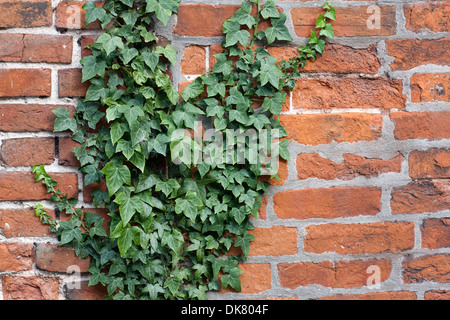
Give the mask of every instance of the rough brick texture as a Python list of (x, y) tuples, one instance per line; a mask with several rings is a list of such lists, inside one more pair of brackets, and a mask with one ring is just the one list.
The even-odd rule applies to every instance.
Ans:
[[(266, 177), (272, 185), (265, 196), (258, 220), (254, 219), (255, 229), (249, 232), (256, 238), (250, 245), (250, 261), (241, 265), (242, 294), (230, 289), (210, 294), (212, 299), (383, 300), (450, 300), (450, 83), (449, 1), (358, 1), (336, 2), (337, 21), (333, 22), (336, 38), (325, 46), (325, 52), (307, 63), (291, 94), (287, 95), (280, 118), (291, 141), (289, 161), (279, 161), (280, 182)], [(87, 48), (102, 32), (98, 22), (85, 26), (84, 1), (48, 0), (1, 0), (0, 5), (0, 299), (11, 300), (101, 299), (106, 292), (103, 286), (88, 287), (87, 275), (89, 260), (76, 257), (72, 248), (57, 247), (53, 234), (34, 216), (33, 205), (43, 201), (51, 218), (66, 222), (70, 217), (60, 213), (48, 202), (49, 197), (41, 183), (35, 183), (31, 169), (34, 164), (46, 164), (62, 191), (80, 200), (80, 205), (105, 217), (104, 227), (108, 229), (107, 209), (92, 209), (92, 186), (84, 188), (78, 161), (71, 150), (78, 145), (65, 134), (53, 134), (54, 108), (67, 108), (73, 115), (78, 100), (86, 94), (89, 84), (81, 82), (80, 59), (92, 53)], [(178, 14), (165, 28), (160, 24), (155, 25), (162, 45), (171, 42), (178, 52), (177, 63), (170, 71), (174, 84), (181, 91), (196, 77), (213, 68), (216, 61), (214, 55), (222, 51), (222, 23), (239, 8), (239, 1), (219, 0), (183, 0)], [(276, 0), (278, 10), (287, 14), (287, 25), (295, 43), (279, 42), (267, 49), (280, 62), (298, 54), (297, 45), (306, 43), (324, 1)], [(84, 274), (80, 279), (70, 273), (70, 268), (77, 268)], [(105, 181), (98, 186), (105, 191)], [(265, 20), (262, 30), (270, 25)]]

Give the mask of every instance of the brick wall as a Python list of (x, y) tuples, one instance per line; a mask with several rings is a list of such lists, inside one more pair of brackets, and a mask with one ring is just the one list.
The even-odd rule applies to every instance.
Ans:
[[(268, 194), (259, 220), (255, 221), (249, 261), (242, 265), (242, 294), (229, 291), (209, 295), (211, 299), (275, 298), (292, 299), (450, 299), (450, 44), (449, 29), (450, 3), (446, 1), (389, 0), (361, 1), (335, 1), (338, 20), (334, 24), (336, 37), (316, 63), (310, 63), (285, 104), (281, 119), (292, 141), (290, 162), (281, 162), (281, 183), (274, 182)], [(40, 0), (5, 0), (0, 5), (0, 299), (81, 299), (98, 297), (101, 288), (87, 288), (87, 261), (78, 260), (71, 249), (57, 247), (56, 241), (34, 216), (32, 206), (40, 201), (55, 214), (42, 186), (34, 183), (32, 164), (45, 164), (65, 192), (80, 200), (82, 206), (91, 207), (88, 191), (82, 189), (82, 176), (77, 171), (77, 161), (71, 153), (74, 144), (63, 134), (52, 134), (53, 117), (51, 110), (62, 107), (73, 111), (78, 98), (84, 95), (87, 86), (81, 84), (80, 57), (90, 53), (82, 49), (99, 35), (98, 25), (83, 26), (82, 1)], [(177, 65), (172, 68), (174, 82), (182, 90), (190, 80), (212, 68), (215, 54), (220, 51), (221, 25), (239, 6), (240, 0), (199, 0), (183, 1), (177, 17), (172, 19), (167, 28), (158, 27), (159, 33), (170, 41), (179, 52)], [(270, 49), (271, 54), (279, 58), (287, 58), (295, 54), (295, 46), (305, 43), (323, 1), (278, 0), (278, 7), (288, 14), (288, 26), (294, 39), (293, 47), (278, 46)], [(69, 267), (75, 265), (82, 274), (81, 279), (71, 275)]]

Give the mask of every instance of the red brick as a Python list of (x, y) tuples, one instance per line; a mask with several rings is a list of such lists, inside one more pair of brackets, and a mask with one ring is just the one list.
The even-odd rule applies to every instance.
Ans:
[(383, 173), (392, 172), (400, 172), (402, 163), (404, 160), (403, 156), (399, 154), (392, 158), (387, 160), (367, 158), (358, 155), (348, 154), (343, 155), (344, 159), (342, 163), (337, 163), (322, 157), (317, 153), (312, 154), (304, 153), (297, 156), (297, 176), (299, 180), (311, 178), (315, 178), (327, 180), (339, 179), (346, 180), (350, 180), (356, 177), (361, 176), (372, 177), (377, 176)]
[(415, 74), (410, 78), (411, 86), (411, 102), (428, 102), (443, 101), (450, 102), (450, 73), (440, 73), (438, 74), (426, 73), (424, 74)]
[(72, 68), (70, 69), (64, 69), (58, 70), (58, 93), (59, 97), (84, 97), (90, 85), (88, 81), (82, 84), (82, 73), (81, 68)]
[(431, 1), (426, 2), (424, 1), (417, 3), (404, 5), (404, 13), (406, 20), (406, 29), (416, 32), (426, 31), (428, 30), (434, 32), (448, 32), (450, 28), (450, 3), (447, 1)]
[(174, 33), (182, 36), (203, 36), (208, 37), (223, 36), (222, 29), (223, 22), (230, 18), (241, 7), (237, 5), (220, 5), (198, 4), (181, 4), (179, 7), (179, 13), (177, 17), (177, 23), (174, 30)]
[(0, 272), (15, 272), (20, 271), (31, 270), (33, 266), (33, 244), (15, 243), (0, 243)]
[(53, 132), (54, 122), (56, 117), (51, 111), (58, 108), (65, 108), (70, 110), (72, 115), (74, 112), (74, 108), (69, 106), (57, 105), (19, 104), (0, 104), (0, 132), (33, 132), (46, 131)]
[(89, 280), (82, 280), (77, 282), (71, 283), (71, 286), (65, 286), (65, 298), (68, 300), (101, 300), (107, 296), (107, 292), (106, 287), (100, 284), (93, 286), (88, 286)]
[(405, 284), (414, 283), (421, 283), (428, 281), (439, 283), (446, 283), (450, 282), (450, 254), (437, 254), (435, 255), (428, 255), (415, 258), (413, 257), (407, 258), (403, 263), (403, 281)]
[[(271, 274), (270, 265), (265, 263), (264, 264), (256, 263), (246, 263), (244, 264), (240, 264), (239, 267), (243, 272), (239, 277), (241, 284), (241, 293), (252, 294), (263, 292), (268, 290), (272, 288), (271, 279)], [(223, 293), (236, 292), (233, 288), (227, 287), (226, 289), (222, 289), (219, 293)]]
[(446, 247), (450, 247), (450, 218), (443, 218), (439, 219), (428, 219), (424, 220), (421, 226), (422, 240), (422, 248), (434, 249)]
[(376, 215), (381, 209), (381, 189), (373, 187), (336, 187), (332, 188), (291, 190), (276, 193), (273, 198), (275, 214), (282, 219), (297, 219), (326, 218), (349, 217), (361, 215)]
[(442, 38), (434, 40), (425, 39), (421, 40), (417, 39), (396, 39), (386, 40), (386, 47), (388, 54), (395, 58), (393, 63), (391, 64), (391, 68), (399, 70), (408, 70), (421, 65), (433, 64), (440, 65), (450, 65), (450, 38)]
[(381, 222), (379, 223), (351, 224), (338, 224), (334, 223), (321, 225), (313, 225), (306, 227), (306, 236), (304, 240), (305, 251), (314, 253), (335, 252), (341, 254), (361, 254), (370, 253), (368, 254), (387, 252), (399, 252), (414, 248), (414, 223), (410, 222)]
[[(46, 237), (51, 236), (48, 225), (44, 225), (39, 218), (35, 216), (35, 210), (31, 208), (29, 209), (0, 209), (0, 229), (2, 229), (4, 236), (8, 238), (23, 237)], [(50, 209), (46, 209), (47, 213), (55, 220), (55, 215), (54, 211)]]
[(36, 267), (41, 270), (64, 273), (70, 273), (74, 272), (68, 269), (75, 266), (75, 267), (79, 268), (79, 272), (87, 272), (89, 267), (90, 262), (90, 258), (82, 259), (76, 256), (74, 248), (68, 247), (62, 247), (57, 245), (45, 244), (37, 244), (35, 251), (36, 257)]
[(367, 272), (370, 266), (378, 266), (380, 269), (380, 281), (383, 282), (389, 278), (391, 271), (391, 263), (387, 260), (373, 260), (364, 261), (360, 260), (349, 261), (343, 260), (337, 262), (325, 261), (317, 263), (311, 262), (299, 262), (279, 263), (277, 266), (281, 286), (291, 289), (294, 289), (301, 286), (305, 286), (317, 284), (325, 287), (342, 288), (362, 287), (367, 285), (367, 281), (371, 274)]
[[(312, 73), (368, 73), (372, 74), (377, 73), (381, 66), (379, 58), (377, 56), (376, 45), (372, 45), (367, 48), (359, 49), (337, 44), (328, 44), (325, 48), (324, 53), (320, 55), (317, 60), (310, 59), (302, 70), (303, 72)], [(286, 61), (298, 55), (299, 52), (298, 47), (271, 46), (267, 49), (270, 54), (278, 59), (282, 59)]]
[(395, 124), (394, 134), (396, 139), (402, 140), (413, 139), (431, 139), (429, 140), (450, 138), (450, 126), (448, 125), (450, 122), (450, 111), (442, 111), (440, 112), (396, 112), (389, 115)]
[(93, 35), (82, 35), (80, 38), (81, 53), (81, 57), (83, 58), (87, 56), (92, 55), (92, 52), (87, 46), (94, 44), (98, 37), (99, 36)]
[(75, 148), (80, 146), (81, 145), (77, 142), (68, 137), (64, 137), (59, 139), (59, 161), (58, 161), (60, 165), (73, 166), (77, 166), (77, 168), (80, 164), (80, 163), (74, 154), (72, 150)]
[(296, 86), (293, 92), (293, 106), (297, 109), (323, 109), (346, 108), (378, 108), (387, 109), (394, 108), (403, 109), (405, 106), (406, 96), (402, 93), (403, 87), (401, 80), (393, 80), (378, 77), (376, 78), (326, 78), (304, 79), (297, 81)]
[(181, 62), (181, 70), (184, 75), (203, 75), (206, 71), (206, 51), (205, 47), (201, 46), (192, 45), (184, 48), (184, 54), (183, 59)]
[(254, 228), (256, 229), (248, 232), (255, 237), (255, 240), (250, 243), (250, 249), (249, 256), (257, 256), (262, 255), (273, 256), (292, 255), (297, 254), (297, 242), (298, 232), (296, 228), (279, 226), (274, 226), (269, 228)]
[[(35, 174), (28, 172), (0, 172), (0, 201), (31, 200), (37, 200), (50, 199), (50, 195), (46, 193), (46, 187), (40, 182), (35, 182)], [(78, 193), (78, 178), (76, 173), (50, 173), (53, 179), (59, 183), (57, 187), (64, 193), (62, 194), (68, 193), (70, 198), (75, 198)]]
[(36, 164), (52, 164), (55, 159), (55, 142), (54, 138), (20, 138), (16, 139), (7, 139), (2, 141), (0, 152), (0, 163), (5, 166), (13, 167), (18, 166), (32, 166)]
[(450, 209), (450, 181), (446, 180), (422, 180), (424, 181), (413, 182), (405, 186), (393, 188), (391, 199), (391, 209), (393, 214), (413, 214), (427, 212), (433, 212)]
[[(86, 30), (101, 29), (100, 23), (97, 21), (85, 26), (85, 10), (81, 8), (87, 1), (61, 1), (56, 9), (56, 28), (73, 29), (81, 29)], [(99, 7), (105, 3), (102, 1), (95, 1), (96, 5)]]
[(409, 175), (413, 178), (450, 178), (450, 150), (440, 149), (430, 149), (426, 151), (414, 151), (410, 153), (409, 160)]
[(436, 290), (432, 291), (428, 291), (426, 293), (425, 291), (424, 300), (450, 300), (450, 291), (444, 290)]
[(365, 301), (372, 300), (382, 301), (387, 300), (417, 300), (417, 297), (415, 293), (410, 291), (392, 291), (388, 292), (371, 292), (363, 294), (340, 294), (332, 296), (323, 297), (317, 300), (361, 300)]
[(72, 59), (72, 50), (73, 48), (71, 36), (38, 35), (24, 34), (0, 34), (0, 61), (5, 62), (30, 62), (67, 63), (71, 63)]
[(328, 144), (334, 141), (339, 143), (344, 142), (371, 141), (381, 137), (382, 123), (382, 117), (378, 114), (354, 113), (341, 113), (339, 114), (312, 114), (290, 115), (280, 115), (281, 124), (285, 127), (289, 139), (294, 140), (302, 144), (313, 145)]
[(48, 26), (52, 26), (52, 0), (2, 0), (0, 4), (0, 28), (26, 28)]
[[(332, 22), (333, 27), (335, 32), (335, 36), (345, 36), (349, 37), (358, 36), (383, 36), (394, 35), (396, 31), (396, 11), (395, 6), (378, 6), (380, 9), (380, 28), (374, 27), (372, 18), (375, 12), (369, 10), (369, 6), (347, 6), (345, 7), (336, 7), (337, 20)], [(297, 7), (291, 9), (292, 22), (296, 33), (299, 37), (309, 37), (311, 31), (315, 28), (318, 15), (324, 12), (320, 7)]]
[(14, 277), (6, 276), (2, 278), (3, 296), (5, 300), (59, 300), (59, 279), (55, 277)]
[(51, 69), (0, 69), (0, 97), (24, 97), (31, 96), (29, 97), (51, 96)]

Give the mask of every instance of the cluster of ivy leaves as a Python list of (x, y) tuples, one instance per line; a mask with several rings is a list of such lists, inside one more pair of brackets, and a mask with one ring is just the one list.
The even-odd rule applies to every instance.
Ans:
[[(56, 233), (61, 245), (73, 247), (81, 258), (90, 257), (90, 285), (102, 284), (107, 287), (108, 299), (205, 299), (207, 291), (230, 287), (239, 291), (241, 271), (237, 265), (248, 257), (250, 242), (255, 239), (248, 231), (254, 228), (250, 217), (257, 217), (268, 182), (262, 178), (265, 159), (250, 153), (252, 141), (240, 141), (245, 154), (229, 153), (225, 141), (222, 152), (228, 156), (227, 161), (219, 161), (209, 151), (215, 140), (195, 141), (192, 134), (209, 127), (222, 136), (229, 129), (245, 132), (277, 129), (280, 138), (286, 137), (286, 133), (278, 118), (287, 94), (293, 88), (302, 68), (308, 60), (323, 52), (326, 38), (333, 38), (333, 30), (329, 21), (337, 18), (332, 4), (324, 3), (325, 15), (320, 14), (307, 45), (299, 47), (299, 56), (279, 63), (265, 49), (276, 41), (291, 41), (284, 13), (280, 13), (274, 0), (266, 0), (263, 7), (258, 0), (243, 1), (241, 7), (223, 26), (224, 37), (222, 53), (215, 55), (217, 61), (211, 72), (197, 78), (180, 95), (173, 85), (168, 70), (176, 61), (177, 53), (170, 44), (163, 46), (153, 31), (156, 19), (166, 26), (173, 14), (177, 13), (179, 0), (106, 0), (101, 8), (90, 2), (85, 3), (86, 24), (98, 21), (106, 30), (90, 48), (93, 54), (82, 59), (82, 80), (91, 84), (84, 99), (79, 101), (73, 118), (66, 109), (56, 109), (55, 132), (69, 131), (80, 145), (73, 150), (80, 163), (85, 186), (97, 186), (92, 193), (94, 205), (106, 208), (108, 212), (108, 228), (104, 229), (104, 218), (76, 207), (76, 200), (67, 199), (56, 187), (57, 183), (46, 172), (44, 166), (35, 166), (36, 180), (44, 183), (60, 211), (72, 216), (69, 221), (52, 222), (41, 205), (36, 206), (36, 215)], [(193, 146), (209, 155), (209, 161), (174, 161), (173, 153), (184, 145)], [(282, 140), (269, 154), (289, 160), (288, 140)], [(261, 21), (269, 21), (271, 26), (264, 31), (260, 27)], [(197, 126), (198, 119), (203, 119), (203, 129)], [(176, 134), (187, 128), (188, 134)]]

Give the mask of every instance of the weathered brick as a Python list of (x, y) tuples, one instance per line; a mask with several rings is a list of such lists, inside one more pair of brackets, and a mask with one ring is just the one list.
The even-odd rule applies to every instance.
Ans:
[(59, 279), (55, 277), (38, 277), (34, 276), (30, 277), (14, 277), (6, 276), (2, 278), (3, 296), (5, 300), (59, 300)]
[[(35, 210), (31, 208), (29, 209), (0, 209), (0, 229), (2, 229), (4, 236), (8, 238), (23, 237), (47, 237), (51, 235), (48, 225), (44, 225), (35, 214)], [(54, 210), (46, 209), (47, 213), (55, 220), (55, 214)]]
[(371, 253), (394, 252), (400, 252), (414, 248), (414, 223), (408, 222), (381, 222), (379, 223), (347, 224), (339, 224), (335, 223), (319, 225), (313, 225), (306, 227), (306, 236), (304, 240), (305, 251), (314, 253), (335, 252), (341, 254), (360, 254)]
[(0, 69), (0, 97), (29, 97), (51, 96), (51, 69)]
[(35, 251), (36, 259), (36, 267), (41, 270), (64, 273), (71, 273), (74, 271), (68, 268), (78, 268), (79, 272), (87, 272), (89, 267), (90, 262), (90, 258), (82, 259), (76, 256), (74, 248), (68, 247), (62, 247), (57, 245), (45, 244), (37, 244)]
[(269, 228), (254, 228), (256, 229), (248, 232), (255, 237), (255, 240), (250, 243), (250, 249), (249, 256), (257, 256), (262, 255), (273, 256), (292, 255), (297, 254), (297, 242), (298, 232), (296, 228), (279, 226), (274, 226)]
[(450, 247), (450, 218), (443, 218), (439, 219), (428, 219), (424, 220), (421, 226), (422, 240), (422, 248), (434, 249), (446, 247)]
[(58, 70), (58, 93), (59, 97), (84, 97), (90, 85), (89, 82), (82, 83), (82, 73), (81, 68), (71, 68), (69, 69), (64, 69)]
[(293, 94), (293, 106), (297, 109), (323, 109), (346, 108), (378, 108), (387, 109), (394, 108), (403, 109), (405, 106), (406, 96), (402, 93), (403, 87), (401, 80), (392, 80), (385, 78), (324, 78), (304, 79), (306, 78), (297, 81)]
[(450, 126), (447, 124), (450, 123), (450, 112), (446, 111), (439, 112), (395, 112), (390, 115), (395, 124), (394, 134), (396, 139), (402, 140), (413, 139), (431, 139), (429, 140), (450, 138)]
[[(241, 283), (241, 293), (253, 294), (263, 292), (267, 290), (271, 289), (272, 285), (271, 280), (271, 274), (270, 265), (267, 263), (247, 263), (243, 264), (239, 264), (239, 268), (244, 272), (239, 276)], [(236, 292), (233, 288), (228, 287), (219, 291), (219, 293), (223, 293)]]
[(183, 59), (181, 62), (181, 70), (184, 75), (203, 75), (206, 71), (206, 49), (204, 46), (190, 45), (184, 49)]
[(436, 74), (430, 73), (425, 73), (421, 74), (419, 73), (413, 75), (410, 80), (411, 84), (411, 102), (428, 102), (443, 101), (450, 102), (450, 73), (440, 73)]
[(93, 286), (89, 286), (89, 280), (79, 280), (81, 281), (71, 283), (68, 286), (67, 283), (64, 287), (65, 297), (68, 300), (101, 300), (107, 296), (107, 292), (106, 287), (100, 284)]
[(296, 164), (297, 170), (297, 176), (299, 180), (311, 178), (315, 178), (327, 180), (339, 179), (346, 180), (350, 180), (356, 177), (361, 176), (372, 177), (377, 176), (383, 173), (392, 172), (400, 172), (402, 163), (404, 159), (402, 155), (398, 154), (393, 158), (385, 160), (380, 159), (366, 158), (362, 156), (350, 154), (343, 154), (344, 159), (342, 163), (337, 163), (331, 160), (322, 157), (317, 153), (311, 154), (307, 153), (303, 153), (298, 155)]
[(278, 217), (282, 219), (294, 219), (327, 218), (348, 217), (362, 215), (376, 215), (381, 209), (381, 189), (373, 187), (336, 187), (332, 188), (291, 190), (280, 192), (275, 194), (273, 199), (275, 212)]
[(367, 301), (372, 300), (378, 300), (382, 301), (389, 300), (402, 300), (400, 301), (409, 300), (417, 300), (417, 297), (415, 293), (410, 291), (391, 291), (387, 292), (372, 292), (361, 294), (341, 294), (330, 296), (323, 297), (317, 300), (352, 300), (350, 301), (359, 300)]
[[(101, 29), (100, 23), (98, 21), (85, 25), (85, 13), (86, 11), (82, 8), (87, 1), (60, 1), (56, 10), (56, 28), (73, 29), (79, 29), (86, 30)], [(102, 1), (95, 1), (96, 5), (99, 7), (105, 3)]]
[(450, 209), (450, 182), (447, 180), (421, 180), (423, 181), (412, 182), (405, 186), (393, 188), (391, 198), (391, 209), (393, 214), (413, 214), (427, 212), (432, 212)]
[(59, 139), (59, 159), (58, 161), (60, 165), (73, 166), (78, 166), (81, 164), (80, 163), (73, 152), (73, 149), (80, 146), (81, 145), (77, 142), (68, 137), (64, 137)]
[(393, 63), (391, 64), (391, 68), (399, 70), (408, 70), (421, 65), (433, 64), (440, 65), (450, 65), (450, 38), (442, 38), (434, 40), (426, 39), (421, 40), (417, 39), (396, 39), (386, 40), (386, 47), (388, 54), (395, 58)]
[(281, 123), (285, 128), (288, 135), (289, 139), (294, 140), (302, 144), (313, 145), (328, 144), (335, 140), (337, 143), (345, 142), (369, 141), (378, 139), (381, 135), (382, 125), (382, 117), (378, 114), (356, 113), (341, 113), (339, 114), (312, 114), (290, 115), (280, 115), (280, 119)]
[(447, 32), (450, 28), (450, 3), (447, 1), (424, 1), (416, 3), (404, 5), (404, 13), (406, 20), (406, 29), (416, 32), (426, 31), (429, 30), (433, 32)]
[(32, 166), (36, 164), (50, 164), (54, 162), (55, 158), (55, 138), (18, 138), (16, 139), (6, 139), (2, 141), (0, 152), (0, 164), (11, 167), (22, 166)]
[[(56, 117), (51, 110), (61, 108), (69, 109), (72, 115), (74, 112), (74, 108), (70, 106), (56, 105), (19, 104), (0, 104), (0, 132), (33, 132), (46, 131), (53, 132), (54, 122)], [(34, 116), (30, 117), (30, 114)]]
[[(4, 171), (0, 173), (0, 201), (29, 200), (37, 200), (50, 199), (50, 194), (46, 194), (46, 187), (40, 182), (35, 182), (35, 174), (28, 172), (14, 172)], [(75, 198), (78, 193), (78, 178), (76, 173), (50, 173), (53, 179), (59, 183), (57, 187), (64, 193), (62, 194), (68, 193), (70, 198)]]
[(13, 243), (0, 243), (0, 272), (15, 272), (20, 271), (31, 270), (33, 266), (33, 244), (17, 243), (11, 242)]
[[(317, 60), (310, 59), (307, 63), (302, 71), (308, 73), (371, 73), (369, 74), (377, 73), (381, 65), (376, 52), (376, 45), (372, 45), (367, 48), (359, 49), (337, 44), (328, 44), (322, 55), (319, 55)], [(275, 46), (271, 46), (267, 49), (270, 54), (278, 59), (282, 59), (286, 61), (298, 55), (299, 52), (298, 47)]]
[(52, 0), (2, 0), (0, 4), (0, 28), (27, 28), (47, 26), (52, 26)]
[[(345, 7), (336, 7), (337, 20), (332, 22), (334, 30), (336, 36), (345, 36), (349, 37), (358, 36), (383, 36), (394, 35), (396, 31), (396, 11), (395, 6), (378, 6), (380, 15), (379, 20), (374, 22), (373, 18), (376, 13), (367, 6), (347, 6)], [(309, 37), (311, 31), (315, 28), (318, 15), (324, 12), (320, 7), (296, 7), (291, 9), (291, 15), (294, 28), (297, 35), (301, 37)], [(379, 21), (379, 27), (375, 24)]]
[(181, 4), (179, 7), (179, 13), (177, 17), (177, 23), (174, 30), (174, 33), (182, 36), (203, 36), (208, 37), (223, 36), (222, 27), (223, 22), (230, 18), (241, 7), (236, 5), (221, 5), (199, 4)]
[(446, 283), (450, 282), (450, 254), (438, 254), (434, 255), (427, 255), (416, 258), (412, 257), (405, 259), (402, 265), (403, 269), (403, 281), (405, 284), (414, 283), (421, 283), (428, 281), (439, 283)]
[(429, 291), (425, 292), (424, 299), (425, 300), (450, 300), (450, 291), (444, 290), (432, 290), (434, 291)]
[(380, 281), (383, 282), (387, 280), (391, 273), (391, 264), (389, 260), (373, 260), (350, 260), (352, 261), (343, 260), (335, 262), (329, 261), (317, 262), (300, 262), (278, 263), (277, 268), (281, 286), (292, 289), (302, 286), (306, 286), (316, 284), (326, 287), (339, 288), (349, 288), (366, 286), (368, 279), (371, 275), (369, 267), (376, 266), (380, 268)]
[(71, 63), (72, 59), (73, 40), (71, 36), (38, 35), (26, 34), (0, 34), (0, 61), (5, 62), (27, 62), (34, 63), (38, 62), (57, 63)]
[(409, 160), (409, 175), (413, 178), (450, 178), (450, 149), (431, 149), (424, 151), (414, 151), (410, 153)]

